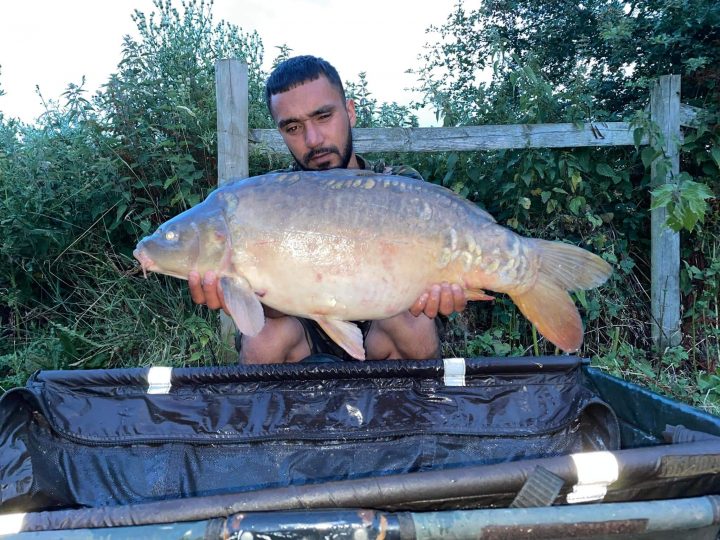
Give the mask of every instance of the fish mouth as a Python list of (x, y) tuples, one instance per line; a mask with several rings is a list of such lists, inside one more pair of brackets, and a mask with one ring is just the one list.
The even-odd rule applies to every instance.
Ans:
[(133, 252), (133, 256), (139, 261), (143, 271), (143, 275), (147, 280), (147, 271), (152, 271), (155, 269), (155, 265), (154, 261), (150, 258), (144, 250), (140, 249), (135, 249)]

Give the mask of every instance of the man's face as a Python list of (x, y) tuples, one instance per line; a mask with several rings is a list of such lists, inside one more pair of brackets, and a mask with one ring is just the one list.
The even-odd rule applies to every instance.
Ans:
[(355, 124), (356, 118), (353, 100), (344, 102), (338, 90), (331, 85), (325, 76), (319, 78), (278, 94), (273, 95), (270, 102), (271, 112), (285, 143), (298, 164), (303, 170), (321, 170), (333, 168), (357, 168), (358, 166), (353, 150), (351, 129)]

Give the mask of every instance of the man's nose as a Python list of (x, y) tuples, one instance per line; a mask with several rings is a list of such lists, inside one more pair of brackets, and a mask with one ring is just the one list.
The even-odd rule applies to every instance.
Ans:
[(309, 148), (313, 148), (321, 145), (323, 141), (323, 137), (321, 131), (315, 126), (313, 122), (308, 122), (305, 127), (305, 143)]

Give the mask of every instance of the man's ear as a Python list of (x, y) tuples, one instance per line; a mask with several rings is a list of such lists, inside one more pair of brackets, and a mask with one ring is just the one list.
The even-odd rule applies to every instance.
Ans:
[(346, 109), (350, 122), (350, 127), (355, 127), (357, 118), (355, 108), (354, 99), (346, 99)]

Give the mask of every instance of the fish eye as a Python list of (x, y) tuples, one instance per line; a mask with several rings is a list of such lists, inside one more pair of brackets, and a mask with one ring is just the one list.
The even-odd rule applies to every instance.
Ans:
[(177, 239), (178, 237), (178, 235), (173, 231), (169, 231), (165, 233), (165, 239), (169, 241), (172, 241)]

